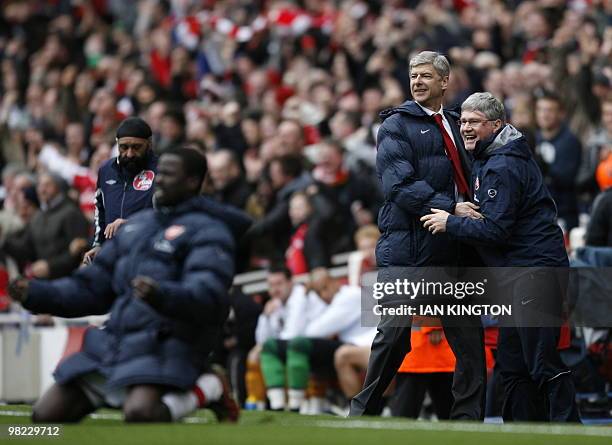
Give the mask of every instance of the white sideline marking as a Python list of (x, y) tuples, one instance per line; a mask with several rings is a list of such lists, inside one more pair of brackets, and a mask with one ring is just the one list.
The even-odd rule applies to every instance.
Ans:
[(473, 432), (509, 433), (522, 434), (563, 435), (584, 435), (602, 437), (612, 437), (612, 428), (591, 427), (576, 425), (544, 425), (512, 424), (498, 425), (478, 423), (465, 423), (431, 422), (411, 421), (399, 422), (360, 420), (346, 420), (344, 421), (314, 421), (310, 425), (329, 428), (347, 428), (406, 430)]
[[(582, 435), (598, 437), (612, 437), (612, 428), (603, 426), (560, 425), (524, 424), (509, 424), (501, 425), (477, 423), (445, 422), (405, 421), (348, 420), (322, 420), (310, 421), (306, 419), (302, 421), (289, 422), (281, 421), (275, 424), (282, 427), (311, 426), (325, 428), (350, 429), (355, 428), (381, 430), (415, 430), (441, 432), (445, 431), (464, 432), (495, 433), (532, 434), (563, 436), (572, 435)], [(123, 416), (118, 413), (94, 413), (89, 416), (94, 419), (105, 420), (123, 420)], [(0, 416), (29, 417), (30, 412), (11, 410), (0, 410)], [(190, 424), (210, 424), (211, 422), (204, 418), (198, 417), (187, 417), (182, 422)]]

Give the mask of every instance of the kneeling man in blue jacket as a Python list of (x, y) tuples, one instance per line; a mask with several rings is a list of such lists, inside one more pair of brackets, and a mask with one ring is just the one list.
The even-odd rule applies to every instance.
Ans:
[(91, 265), (81, 268), (69, 277), (52, 281), (21, 279), (11, 283), (9, 291), (12, 298), (31, 311), (69, 317), (111, 313), (103, 329), (91, 328), (86, 332), (81, 350), (62, 361), (54, 373), (56, 382), (33, 407), (34, 422), (75, 422), (100, 407), (106, 406), (123, 409), (126, 422), (158, 422), (176, 419), (198, 406), (212, 407), (220, 420), (237, 420), (238, 408), (229, 395), (225, 378), (208, 370), (206, 359), (219, 338), (229, 311), (228, 289), (232, 285), (237, 241), (250, 225), (250, 220), (242, 213), (198, 194), (207, 170), (205, 157), (193, 149), (178, 148), (166, 151), (160, 158), (155, 183), (155, 209), (144, 210), (132, 216), (102, 248)]
[[(532, 306), (541, 305), (544, 296), (560, 296), (563, 291), (562, 281), (552, 268), (569, 268), (562, 232), (556, 221), (556, 206), (545, 184), (539, 168), (523, 135), (510, 124), (505, 123), (505, 111), (502, 103), (489, 93), (474, 93), (462, 104), (460, 130), (465, 147), (474, 157), (472, 171), (473, 203), (480, 207), (478, 217), (459, 217), (439, 209), (432, 209), (432, 213), (421, 218), (425, 228), (435, 234), (444, 232), (464, 242), (474, 244), (487, 266), (520, 268), (526, 272), (517, 276), (508, 286), (513, 299), (520, 299), (519, 310), (526, 311)], [(560, 327), (525, 325), (515, 317), (508, 327), (500, 327), (497, 358), (505, 390), (503, 416), (505, 421), (580, 421), (575, 402), (575, 389), (569, 370), (562, 361), (557, 349), (560, 336)]]

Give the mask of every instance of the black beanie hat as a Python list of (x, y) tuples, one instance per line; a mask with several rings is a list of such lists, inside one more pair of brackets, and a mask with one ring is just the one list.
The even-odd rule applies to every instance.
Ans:
[(122, 121), (119, 126), (116, 133), (116, 138), (119, 139), (125, 137), (134, 137), (138, 138), (147, 139), (152, 136), (152, 131), (149, 125), (142, 119), (138, 117), (131, 117)]

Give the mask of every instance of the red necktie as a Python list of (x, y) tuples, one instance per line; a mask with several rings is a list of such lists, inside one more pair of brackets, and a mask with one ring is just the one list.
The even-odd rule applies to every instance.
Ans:
[(442, 114), (434, 114), (433, 116), (440, 129), (444, 142), (446, 152), (451, 161), (454, 173), (454, 178), (459, 194), (465, 196), (469, 196), (469, 188), (463, 172), (457, 149), (452, 139), (444, 127), (443, 122)]

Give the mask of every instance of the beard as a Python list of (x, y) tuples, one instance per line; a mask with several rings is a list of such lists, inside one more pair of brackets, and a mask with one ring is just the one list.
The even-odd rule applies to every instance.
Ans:
[(143, 170), (145, 166), (145, 161), (144, 157), (142, 158), (137, 157), (131, 158), (123, 157), (119, 157), (119, 163), (121, 167), (131, 174), (136, 174)]

